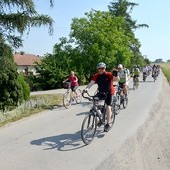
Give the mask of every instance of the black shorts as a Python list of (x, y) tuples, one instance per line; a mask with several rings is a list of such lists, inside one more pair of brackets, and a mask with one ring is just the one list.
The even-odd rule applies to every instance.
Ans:
[(71, 90), (75, 92), (77, 90), (78, 86), (71, 86)]
[(123, 89), (124, 87), (124, 83), (119, 82), (119, 87)]
[(113, 102), (114, 96), (113, 94), (108, 94), (106, 99), (105, 102), (107, 105), (112, 106)]
[(99, 98), (99, 100), (105, 100), (105, 104), (110, 105), (108, 106), (112, 106), (113, 101), (114, 97), (114, 95), (113, 94), (109, 94), (109, 92), (107, 95), (103, 95), (102, 92), (100, 95), (100, 92), (97, 94)]

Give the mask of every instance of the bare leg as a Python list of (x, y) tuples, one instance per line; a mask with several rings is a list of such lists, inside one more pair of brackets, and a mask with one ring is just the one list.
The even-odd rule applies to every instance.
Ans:
[(107, 105), (106, 115), (107, 117), (107, 123), (109, 124), (111, 121), (111, 106)]

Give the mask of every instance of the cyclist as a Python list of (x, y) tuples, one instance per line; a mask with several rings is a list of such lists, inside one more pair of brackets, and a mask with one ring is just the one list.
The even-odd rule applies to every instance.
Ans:
[(127, 74), (128, 80), (130, 79), (130, 70), (124, 66), (123, 67)]
[(126, 98), (127, 96), (128, 86), (127, 88), (128, 84), (128, 76), (126, 70), (123, 69), (123, 65), (121, 64), (119, 64), (118, 67), (118, 79), (119, 87), (123, 88), (123, 91), (125, 95)]
[(135, 78), (137, 78), (137, 82), (139, 82), (139, 76), (140, 72), (139, 68), (135, 65), (133, 69), (132, 70), (133, 83), (135, 80)]
[(144, 66), (142, 71), (143, 73), (143, 80), (145, 81), (146, 78), (148, 74), (148, 67), (146, 66)]
[(152, 76), (153, 78), (155, 74), (157, 78), (158, 73), (158, 70), (156, 65), (153, 65), (152, 70)]
[(74, 91), (76, 94), (76, 89), (77, 89), (79, 85), (77, 75), (76, 77), (74, 71), (71, 71), (70, 74), (67, 79), (64, 80), (63, 83), (68, 81), (69, 83), (70, 81), (70, 87), (73, 93)]
[(101, 62), (97, 64), (98, 73), (95, 74), (92, 78), (90, 82), (84, 90), (86, 90), (85, 91), (89, 89), (96, 83), (98, 86), (98, 90), (99, 94), (101, 92), (107, 93), (107, 96), (105, 101), (107, 106), (106, 107), (107, 124), (105, 125), (104, 130), (106, 132), (108, 132), (110, 129), (111, 117), (111, 112), (112, 114), (111, 108), (113, 100), (114, 94), (114, 90), (113, 81), (114, 77), (111, 72), (107, 72), (106, 69), (106, 64), (102, 62)]

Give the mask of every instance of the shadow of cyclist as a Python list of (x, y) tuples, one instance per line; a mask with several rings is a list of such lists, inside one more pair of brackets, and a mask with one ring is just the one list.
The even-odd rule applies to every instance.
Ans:
[(29, 143), (32, 145), (43, 146), (44, 149), (42, 150), (57, 149), (59, 151), (68, 151), (72, 150), (79, 149), (84, 146), (80, 137), (80, 131), (77, 132), (73, 134), (63, 134), (55, 136), (45, 137), (39, 139), (33, 140)]

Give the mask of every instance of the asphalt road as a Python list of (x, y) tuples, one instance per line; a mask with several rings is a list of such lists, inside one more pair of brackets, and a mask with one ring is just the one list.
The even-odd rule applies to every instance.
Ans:
[[(96, 169), (99, 165), (102, 166), (102, 162), (106, 160), (111, 155), (117, 152), (126, 139), (136, 132), (139, 127), (143, 124), (148, 116), (148, 114), (157, 98), (162, 86), (162, 73), (156, 82), (149, 76), (146, 81), (140, 83), (139, 89), (135, 90), (130, 90), (128, 107), (120, 112), (116, 117), (115, 123), (112, 129), (107, 133), (103, 133), (103, 127), (99, 128), (99, 132), (92, 143), (86, 147), (82, 141), (80, 135), (80, 130), (82, 122), (89, 109), (90, 105), (87, 100), (83, 100), (81, 104), (72, 106), (71, 108), (67, 109), (63, 107), (57, 107), (52, 110), (48, 110), (42, 113), (21, 120), (1, 128), (0, 129), (0, 170), (78, 170), (89, 170)], [(63, 92), (63, 89), (61, 90), (52, 91), (52, 93)], [(131, 82), (128, 87), (132, 88)], [(93, 87), (91, 93), (96, 87)]]

